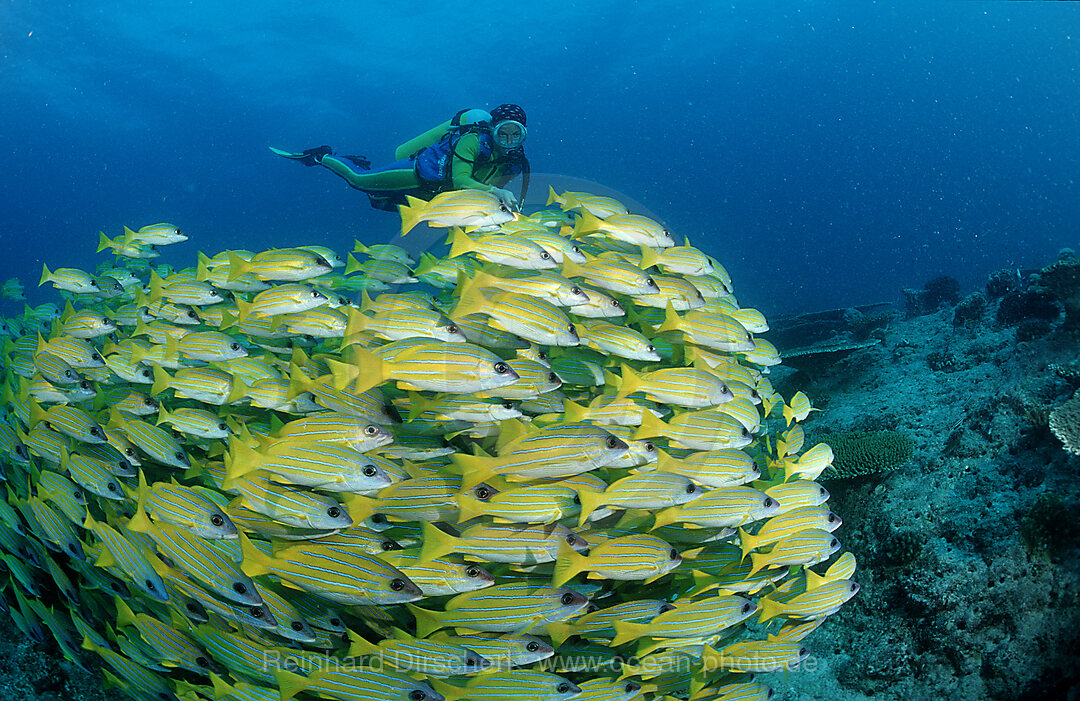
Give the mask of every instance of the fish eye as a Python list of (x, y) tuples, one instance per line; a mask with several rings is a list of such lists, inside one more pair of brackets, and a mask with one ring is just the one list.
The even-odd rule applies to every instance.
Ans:
[(109, 482), (106, 484), (106, 488), (111, 492), (116, 492), (118, 488), (117, 489), (117, 485), (113, 482)]
[(92, 389), (92, 384), (89, 380), (84, 380), (79, 383), (79, 388), (86, 390)]
[(320, 292), (316, 291), (312, 291), (312, 298), (315, 299), (324, 299), (327, 297)]
[(566, 542), (570, 545), (574, 545), (577, 541), (577, 537), (573, 534), (570, 534), (565, 537)]
[(770, 497), (767, 497), (763, 502), (763, 506), (766, 508), (770, 508), (776, 505), (778, 503)]
[(187, 456), (186, 455), (183, 451), (178, 451), (175, 455), (175, 457), (179, 460), (185, 460)]
[(337, 506), (333, 506), (327, 509), (327, 515), (332, 518), (338, 518), (341, 514), (341, 509)]
[(676, 549), (672, 548), (669, 552), (669, 558), (672, 560), (677, 560), (679, 556), (679, 555)]
[(613, 307), (620, 309), (622, 308), (622, 307), (621, 303), (617, 300), (613, 299), (611, 301)]
[(639, 688), (637, 684), (630, 682), (625, 685), (624, 690), (625, 693), (631, 693), (635, 691)]
[(369, 436), (375, 436), (379, 431), (378, 427), (374, 425), (367, 425), (364, 430), (365, 434)]
[(531, 652), (537, 652), (540, 648), (540, 644), (535, 641), (529, 641), (525, 647), (526, 651)]
[(381, 543), (382, 551), (392, 551), (401, 549), (401, 546), (393, 540), (386, 540)]
[(252, 607), (249, 612), (251, 616), (257, 619), (262, 619), (264, 616), (264, 610), (260, 607)]
[(583, 290), (580, 287), (576, 286), (572, 286), (570, 289), (570, 293), (573, 295), (577, 295), (584, 294)]
[(644, 447), (647, 452), (655, 452), (656, 448), (655, 444), (653, 442), (649, 441), (645, 443)]
[(200, 656), (195, 659), (196, 664), (200, 667), (205, 668), (209, 668), (209, 662), (207, 658), (202, 656)]
[(193, 614), (201, 614), (199, 607), (193, 602), (188, 602), (186, 607), (189, 612)]
[(840, 544), (836, 538), (832, 538), (830, 542), (830, 547), (836, 547)]
[(421, 690), (417, 689), (410, 692), (409, 697), (410, 701), (423, 701), (427, 698), (427, 694)]
[(551, 257), (549, 253), (545, 251), (542, 251), (540, 255), (541, 260), (549, 260)]
[(754, 606), (750, 603), (745, 603), (742, 608), (741, 610), (744, 614), (752, 612), (754, 610)]
[(690, 484), (686, 486), (685, 491), (687, 494), (692, 494), (696, 492), (697, 490), (696, 485), (692, 484)]
[(304, 626), (302, 622), (295, 620), (291, 622), (290, 626), (294, 631), (299, 632), (303, 630)]
[(400, 578), (395, 578), (390, 581), (390, 586), (391, 590), (396, 591), (401, 591), (406, 587), (404, 580)]
[(467, 577), (473, 578), (477, 577), (481, 574), (481, 569), (475, 565), (471, 565), (465, 569), (465, 573)]
[(210, 522), (213, 526), (218, 527), (222, 526), (224, 523), (224, 517), (219, 514), (213, 514), (210, 518)]
[(100, 427), (94, 426), (89, 431), (90, 435), (101, 438), (104, 437), (103, 431)]
[(222, 431), (226, 431), (229, 429), (228, 428), (227, 424), (223, 423), (219, 423), (218, 426), (218, 430)]
[(610, 449), (615, 449), (618, 444), (618, 439), (614, 436), (609, 435), (606, 441), (606, 446)]
[(565, 682), (559, 684), (557, 688), (557, 693), (564, 694), (569, 692), (571, 688), (570, 684)]
[(135, 452), (133, 448), (127, 448), (123, 451), (125, 455), (131, 457), (137, 457)]
[(452, 334), (460, 332), (459, 331), (459, 327), (455, 324), (449, 324), (446, 328), (447, 332)]
[(487, 487), (481, 486), (476, 488), (474, 493), (476, 498), (480, 500), (485, 500), (491, 498), (491, 490)]
[(382, 514), (373, 514), (370, 519), (372, 523), (377, 524), (383, 524), (387, 522), (386, 516)]
[(836, 517), (834, 514), (830, 513), (827, 518), (827, 522), (831, 524), (835, 522), (836, 521)]
[(500, 205), (500, 211), (507, 213), (509, 213), (509, 210), (506, 205)]
[(562, 595), (560, 600), (563, 605), (569, 605), (573, 603), (575, 599), (574, 593), (568, 592)]
[(513, 403), (510, 401), (505, 401), (501, 404), (504, 409), (511, 410), (515, 408)]
[(238, 343), (234, 342), (229, 344), (229, 349), (233, 351), (239, 351), (240, 349), (240, 344)]
[(494, 364), (494, 371), (498, 374), (506, 374), (509, 370), (509, 366), (504, 362), (498, 362)]
[(248, 590), (247, 586), (242, 582), (236, 582), (232, 585), (235, 592), (241, 595), (247, 594)]
[(78, 500), (82, 500), (83, 498), (83, 494), (81, 490), (77, 489), (73, 491), (72, 495), (74, 499)]
[(341, 619), (335, 617), (331, 617), (328, 621), (332, 626), (336, 627), (340, 627), (343, 625)]
[(567, 328), (570, 334), (575, 335), (577, 334), (575, 325), (574, 324), (570, 324)]
[(370, 466), (365, 466), (362, 470), (362, 475), (369, 477), (375, 476), (377, 471), (374, 467), (369, 465)]
[(156, 591), (156, 586), (154, 582), (148, 579), (146, 580), (145, 581), (145, 585), (148, 590), (152, 591)]
[(572, 500), (572, 504), (580, 506), (582, 504), (581, 503), (579, 495), (575, 493), (575, 494)]
[(649, 352), (653, 352), (655, 351), (655, 347), (651, 344), (650, 344), (646, 346), (646, 350)]
[(143, 400), (143, 405), (150, 407), (157, 407), (157, 401), (150, 397), (148, 397)]
[(551, 383), (560, 383), (561, 381), (557, 374), (551, 371), (548, 376), (548, 381)]
[(655, 288), (656, 284), (652, 277), (647, 277), (645, 280), (646, 285), (649, 286), (654, 286)]
[(90, 357), (92, 361), (99, 362), (103, 362), (103, 360), (99, 353), (93, 352)]
[(799, 656), (801, 657), (809, 655), (809, 651), (806, 647), (801, 647), (799, 650)]

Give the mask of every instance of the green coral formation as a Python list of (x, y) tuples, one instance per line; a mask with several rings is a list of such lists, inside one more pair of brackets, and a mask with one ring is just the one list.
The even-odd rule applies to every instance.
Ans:
[(874, 473), (887, 472), (897, 469), (909, 460), (914, 452), (915, 442), (909, 435), (896, 431), (857, 431), (853, 432), (838, 432), (818, 437), (833, 449), (835, 459), (831, 467), (822, 475), (822, 479), (845, 479), (864, 476)]

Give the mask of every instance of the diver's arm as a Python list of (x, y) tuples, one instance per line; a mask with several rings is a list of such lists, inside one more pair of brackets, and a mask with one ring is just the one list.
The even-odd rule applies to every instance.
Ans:
[(451, 166), (452, 182), (454, 189), (473, 189), (485, 191), (494, 190), (495, 186), (477, 180), (473, 174), (479, 150), (479, 140), (477, 134), (466, 134), (457, 141)]

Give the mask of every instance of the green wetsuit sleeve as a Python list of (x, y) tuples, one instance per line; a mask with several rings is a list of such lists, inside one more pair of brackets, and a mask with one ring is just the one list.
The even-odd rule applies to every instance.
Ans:
[(495, 187), (474, 177), (474, 171), (478, 168), (476, 162), (479, 151), (479, 137), (475, 134), (465, 134), (457, 142), (451, 170), (454, 189), (473, 189), (485, 191), (492, 191)]

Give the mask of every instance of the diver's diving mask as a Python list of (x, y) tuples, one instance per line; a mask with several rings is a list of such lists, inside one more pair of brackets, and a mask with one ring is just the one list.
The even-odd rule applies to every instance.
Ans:
[(527, 135), (527, 131), (525, 126), (519, 122), (512, 120), (505, 120), (495, 125), (493, 132), (494, 143), (501, 149), (508, 150), (516, 148), (522, 145), (525, 140)]

